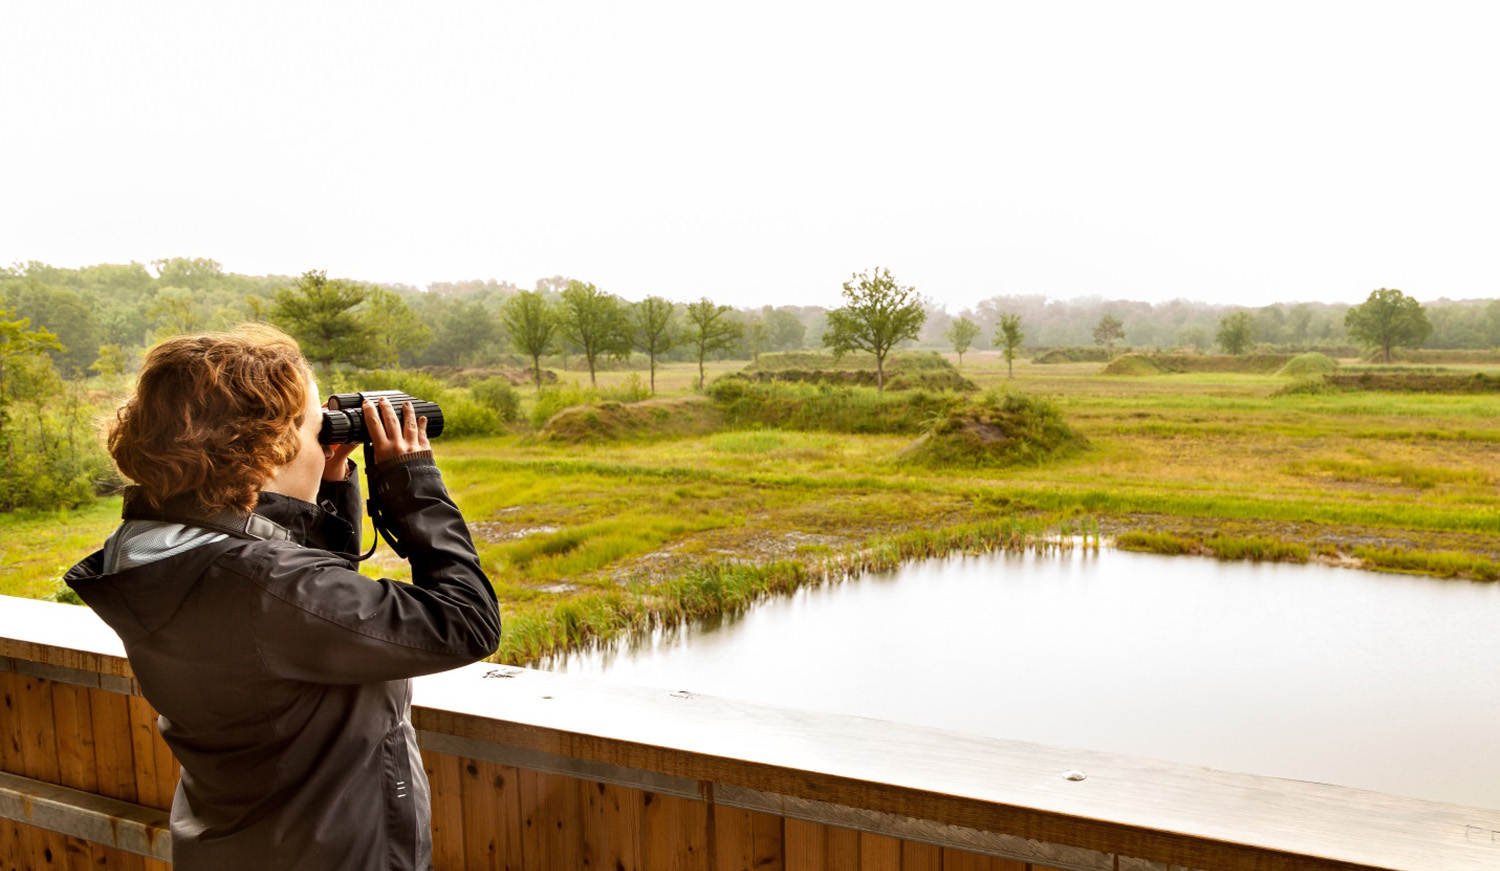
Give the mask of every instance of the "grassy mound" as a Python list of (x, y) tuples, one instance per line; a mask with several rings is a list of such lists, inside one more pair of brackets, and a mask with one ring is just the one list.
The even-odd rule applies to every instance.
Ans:
[(722, 412), (728, 426), (857, 433), (919, 433), (931, 419), (965, 403), (963, 399), (951, 393), (932, 393), (924, 390), (879, 393), (874, 388), (790, 383), (763, 383), (737, 374), (719, 379), (709, 386), (709, 396)]
[(1324, 374), (1335, 370), (1338, 366), (1338, 362), (1323, 354), (1314, 352), (1301, 354), (1292, 358), (1275, 373), (1280, 377), (1305, 377)]
[(1122, 376), (1149, 376), (1165, 374), (1165, 370), (1149, 355), (1139, 354), (1126, 354), (1112, 361), (1102, 370), (1102, 374)]
[(1022, 394), (990, 394), (983, 402), (949, 410), (923, 435), (899, 455), (898, 462), (937, 468), (996, 467), (1024, 464), (1037, 464), (1084, 450), (1088, 445), (1087, 440), (1068, 425), (1057, 408), (1049, 401)]
[(1362, 371), (1353, 373), (1326, 374), (1322, 377), (1325, 383), (1338, 390), (1419, 393), (1480, 394), (1500, 392), (1500, 376), (1472, 373)]
[[(1500, 350), (1394, 349), (1392, 353), (1392, 359), (1405, 363), (1441, 365), (1500, 365)], [(1381, 356), (1377, 351), (1375, 357)]]
[[(744, 367), (746, 372), (778, 372), (790, 370), (818, 371), (837, 370), (875, 370), (876, 364), (873, 354), (850, 353), (837, 358), (831, 353), (803, 351), (762, 353), (757, 360)], [(897, 372), (942, 371), (957, 371), (952, 363), (936, 351), (905, 351), (893, 353), (886, 358), (885, 370), (888, 377)]]
[[(878, 379), (873, 356), (849, 354), (836, 362), (832, 355), (804, 352), (762, 354), (758, 365), (753, 363), (735, 377), (743, 377), (762, 383), (773, 382), (875, 387)], [(893, 355), (887, 359), (885, 370), (885, 389), (890, 390), (918, 390), (976, 392), (979, 386), (960, 374), (953, 364), (935, 352), (908, 352)]]
[(724, 414), (714, 404), (699, 398), (680, 399), (656, 399), (630, 403), (610, 401), (564, 408), (547, 420), (536, 436), (540, 440), (571, 444), (629, 439), (680, 438), (705, 434), (723, 428)]
[(1050, 349), (1033, 357), (1031, 362), (1035, 364), (1059, 364), (1085, 362), (1109, 362), (1109, 353), (1106, 348), (1097, 346), (1076, 346)]
[(1209, 355), (1205, 354), (1129, 354), (1118, 358), (1102, 370), (1102, 374), (1139, 376), (1161, 374), (1206, 373), (1275, 374), (1293, 359), (1292, 354)]

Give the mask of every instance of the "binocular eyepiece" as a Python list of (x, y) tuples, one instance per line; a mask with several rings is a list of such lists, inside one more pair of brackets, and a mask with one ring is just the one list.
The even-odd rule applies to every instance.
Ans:
[(388, 399), (399, 417), (403, 415), (405, 403), (411, 403), (413, 415), (427, 418), (426, 434), (430, 438), (442, 434), (444, 423), (443, 414), (437, 402), (419, 399), (396, 390), (385, 390), (331, 395), (323, 412), (323, 420), (318, 439), (321, 444), (342, 444), (370, 442), (362, 404), (367, 400), (377, 402), (383, 398)]

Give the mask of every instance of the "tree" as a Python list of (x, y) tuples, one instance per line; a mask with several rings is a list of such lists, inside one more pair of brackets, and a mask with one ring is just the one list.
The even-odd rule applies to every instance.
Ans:
[(732, 309), (726, 305), (716, 305), (705, 297), (686, 306), (685, 313), (689, 326), (684, 336), (685, 343), (695, 349), (700, 375), (698, 382), (699, 390), (704, 386), (704, 362), (707, 355), (734, 347), (740, 338), (741, 324), (730, 319)]
[(903, 341), (916, 339), (926, 316), (922, 300), (912, 287), (898, 285), (887, 270), (878, 267), (870, 273), (855, 274), (842, 286), (846, 305), (828, 313), (828, 329), (822, 340), (824, 345), (832, 348), (837, 358), (851, 351), (865, 351), (875, 355), (877, 370), (877, 389), (883, 392), (885, 358), (896, 345)]
[(366, 298), (362, 315), (374, 338), (374, 362), (381, 367), (395, 367), (399, 365), (403, 352), (419, 352), (429, 346), (433, 339), (433, 332), (417, 315), (415, 311), (395, 292), (381, 288), (371, 290)]
[(562, 294), (562, 304), (559, 326), (560, 332), (587, 360), (592, 386), (597, 384), (596, 375), (597, 359), (604, 354), (623, 356), (630, 352), (630, 333), (628, 320), (617, 298), (601, 291), (591, 283), (570, 281)]
[(648, 354), (650, 362), (650, 374), (651, 393), (655, 394), (656, 359), (673, 346), (677, 338), (674, 321), (675, 305), (662, 297), (649, 296), (632, 307), (634, 347)]
[(772, 309), (767, 305), (762, 311), (768, 335), (766, 344), (769, 349), (775, 351), (800, 350), (803, 346), (806, 333), (806, 325), (792, 312), (781, 309)]
[(1095, 344), (1104, 345), (1109, 356), (1113, 357), (1115, 344), (1123, 340), (1125, 336), (1122, 322), (1110, 314), (1104, 314), (1092, 333)]
[(1003, 355), (1008, 367), (1008, 377), (1013, 378), (1013, 362), (1017, 352), (1024, 338), (1024, 333), (1021, 328), (1021, 316), (1017, 314), (1003, 314), (1000, 318), (994, 342), (1003, 348)]
[(963, 354), (970, 348), (973, 342), (982, 333), (979, 325), (966, 316), (962, 316), (953, 322), (949, 328), (943, 335), (953, 346), (958, 358), (961, 367)]
[(310, 270), (302, 275), (295, 285), (277, 289), (273, 295), (274, 304), (269, 319), (298, 341), (305, 356), (326, 371), (336, 362), (364, 364), (376, 357), (374, 331), (355, 310), (368, 297), (368, 290), (362, 285), (341, 279), (328, 280), (325, 271)]
[(537, 390), (541, 389), (540, 358), (550, 352), (557, 329), (557, 316), (552, 305), (545, 299), (540, 291), (523, 291), (510, 297), (503, 303), (500, 315), (502, 325), (517, 349), (531, 358), (534, 381)]
[(1421, 304), (1399, 290), (1382, 288), (1371, 292), (1365, 303), (1347, 310), (1344, 323), (1351, 339), (1368, 347), (1377, 347), (1382, 350), (1384, 363), (1390, 363), (1392, 348), (1401, 346), (1420, 347), (1431, 333), (1432, 327)]
[(1225, 352), (1231, 355), (1240, 355), (1250, 349), (1254, 327), (1254, 319), (1247, 311), (1239, 311), (1225, 316), (1220, 320), (1215, 340)]

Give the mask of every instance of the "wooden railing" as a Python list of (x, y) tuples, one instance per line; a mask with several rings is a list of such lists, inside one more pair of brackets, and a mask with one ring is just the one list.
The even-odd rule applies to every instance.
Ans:
[[(786, 871), (809, 869), (993, 869), (997, 871), (1272, 871), (1276, 869), (1500, 869), (1500, 812), (1202, 768), (979, 737), (866, 719), (799, 712), (676, 691), (644, 689), (497, 665), (478, 665), (419, 680), (414, 715), (432, 788), (435, 869), (676, 869)], [(0, 869), (155, 869), (171, 867), (166, 822), (177, 770), (112, 633), (84, 608), (0, 597), (0, 686), (4, 702), (0, 743)]]

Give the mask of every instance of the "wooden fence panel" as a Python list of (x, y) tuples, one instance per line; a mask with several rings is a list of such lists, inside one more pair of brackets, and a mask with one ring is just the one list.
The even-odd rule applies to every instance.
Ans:
[(592, 871), (646, 871), (643, 862), (643, 836), (645, 793), (639, 789), (584, 780), (581, 784), (584, 833), (583, 842), (583, 867)]

